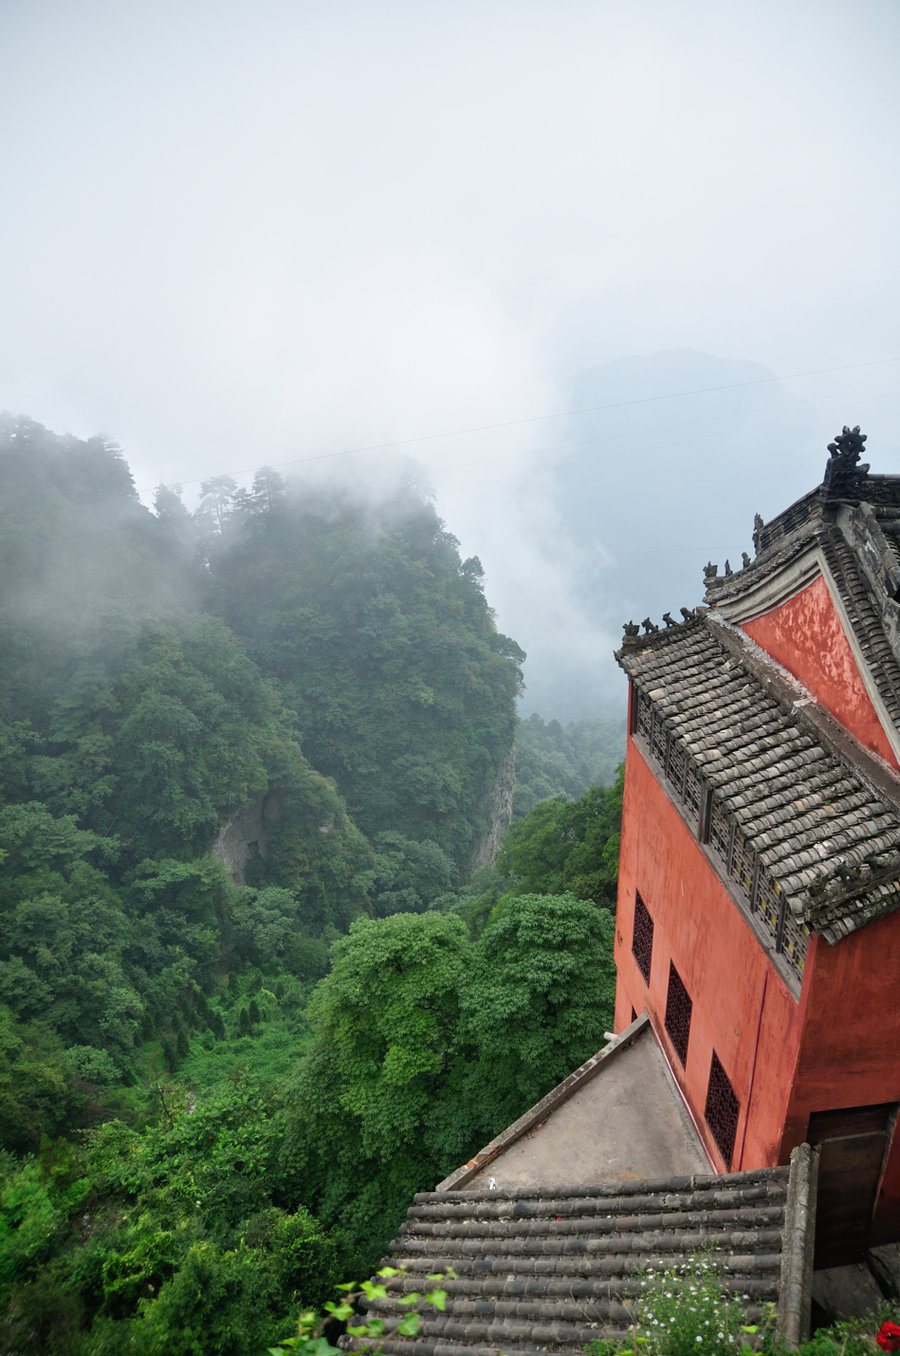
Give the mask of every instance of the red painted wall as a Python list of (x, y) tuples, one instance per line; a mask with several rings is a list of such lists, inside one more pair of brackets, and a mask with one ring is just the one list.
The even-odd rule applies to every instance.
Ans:
[[(803, 991), (801, 1048), (787, 1114), (781, 1157), (784, 1162), (792, 1147), (804, 1139), (810, 1114), (817, 1111), (900, 1102), (900, 1004), (897, 997), (897, 977), (900, 972), (900, 912), (871, 924), (832, 947), (819, 937), (807, 964), (810, 972)], [(875, 1214), (875, 1231), (888, 1240), (900, 1237), (900, 1137), (895, 1133)]]
[[(732, 1167), (734, 1171), (788, 1162), (791, 1149), (805, 1139), (810, 1116), (818, 1111), (900, 1102), (900, 1001), (896, 998), (900, 964), (900, 911), (864, 928), (832, 947), (815, 935), (811, 937), (800, 1001), (795, 999), (631, 737), (627, 751), (616, 931), (616, 1030), (622, 1030), (635, 1012), (647, 1010), (696, 1120), (713, 1164), (727, 1170), (703, 1120), (712, 1051), (714, 1047), (741, 1103)], [(873, 1242), (900, 1238), (900, 1129), (898, 1125), (888, 1155), (875, 1214)], [(686, 1065), (683, 1070), (664, 1029), (669, 963), (673, 961), (694, 1003)], [(655, 923), (650, 984), (646, 984), (632, 953), (635, 890), (640, 893)]]
[(742, 625), (747, 634), (804, 684), (822, 705), (828, 710), (867, 747), (875, 751), (896, 767), (900, 766), (865, 687), (854, 656), (824, 579), (820, 577), (780, 606)]
[[(707, 1144), (712, 1162), (726, 1169), (703, 1120), (712, 1051), (716, 1051), (741, 1104), (732, 1170), (772, 1165), (780, 1161), (784, 1124), (801, 1029), (800, 1009), (696, 841), (631, 738), (627, 750), (616, 934), (617, 985), (616, 1030), (621, 1030), (630, 1021), (631, 1011), (648, 1011)], [(670, 959), (674, 963), (692, 999), (693, 1009), (686, 1066), (683, 1070), (664, 1030)], [(635, 889), (640, 893), (655, 923), (650, 985), (646, 985), (632, 954)]]

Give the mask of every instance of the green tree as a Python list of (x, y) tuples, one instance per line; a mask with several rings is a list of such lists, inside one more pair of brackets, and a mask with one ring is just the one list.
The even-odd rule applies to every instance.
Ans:
[(504, 838), (496, 860), (497, 869), (512, 881), (518, 892), (558, 893), (570, 891), (611, 908), (615, 906), (624, 770), (620, 766), (615, 783), (611, 788), (591, 787), (578, 800), (572, 801), (557, 798), (537, 804), (524, 818), (513, 823)]
[(414, 1191), (432, 1186), (599, 1048), (611, 1019), (614, 986), (612, 919), (607, 911), (568, 895), (556, 896), (504, 897), (491, 923), (474, 945), (461, 918), (433, 913), (359, 921), (333, 949), (333, 970), (317, 987), (308, 1009), (314, 1035), (298, 1074), (289, 1089), (283, 1163), (288, 1182), (339, 1236), (344, 1268), (364, 1272), (391, 1237)]
[(36, 1150), (44, 1136), (53, 1137), (72, 1127), (84, 1102), (84, 1091), (75, 1087), (73, 1063), (55, 1032), (42, 1023), (19, 1023), (9, 1008), (0, 1006), (0, 1141), (6, 1149), (23, 1151)]
[(512, 745), (522, 651), (496, 631), (473, 561), (461, 563), (457, 545), (430, 507), (407, 491), (374, 508), (346, 492), (314, 493), (294, 485), (272, 513), (240, 511), (210, 565), (211, 605), (244, 640), (265, 674), (279, 682), (304, 731), (304, 750), (318, 769), (334, 779), (356, 821), (368, 836), (395, 830), (416, 841), (431, 839), (460, 865), (466, 865), (485, 828), (484, 800)]
[(623, 760), (625, 749), (625, 723), (623, 714), (572, 721), (563, 727), (557, 719), (546, 722), (536, 713), (519, 722), (516, 733), (514, 819), (520, 819), (542, 801), (561, 796), (567, 799), (579, 798), (592, 785), (608, 785), (614, 780), (618, 764)]
[(462, 1079), (462, 1099), (476, 1114), (483, 1109), (485, 1138), (491, 1138), (599, 1049), (612, 1021), (615, 989), (614, 920), (607, 911), (571, 895), (527, 895), (503, 897), (492, 921), (477, 940), (460, 989), (461, 1031), (463, 1042), (476, 1052)]
[(471, 955), (466, 930), (460, 919), (427, 912), (421, 915), (401, 914), (381, 920), (358, 920), (333, 949), (333, 971), (317, 985), (308, 1010), (314, 1037), (289, 1093), (283, 1161), (289, 1180), (326, 1224), (338, 1226), (344, 1245), (343, 1266), (354, 1260), (360, 1273), (373, 1262), (372, 1250), (387, 1243), (412, 1193), (451, 1165), (460, 1151), (459, 1143), (448, 1143), (439, 1107), (447, 1075), (455, 1060), (459, 1017), (459, 984)]
[(374, 865), (369, 871), (357, 877), (357, 882), (367, 893), (373, 915), (381, 917), (400, 912), (422, 912), (451, 890), (458, 877), (456, 865), (432, 839), (417, 842), (396, 831), (387, 831), (374, 837)]

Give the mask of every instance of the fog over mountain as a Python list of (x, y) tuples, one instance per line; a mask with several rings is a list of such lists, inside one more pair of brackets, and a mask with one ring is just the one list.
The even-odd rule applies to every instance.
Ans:
[(6, 190), (0, 225), (0, 407), (83, 437), (101, 433), (121, 444), (146, 504), (159, 483), (180, 483), (194, 504), (204, 479), (229, 474), (246, 486), (260, 465), (351, 480), (379, 495), (414, 465), (465, 555), (480, 555), (498, 624), (527, 650), (525, 708), (563, 719), (622, 707), (624, 686), (610, 656), (624, 622), (699, 601), (702, 563), (749, 550), (753, 512), (773, 513), (821, 479), (826, 444), (844, 423), (863, 425), (876, 471), (900, 471), (898, 83), (900, 11), (893, 0), (761, 2), (746, 8), (712, 2), (459, 0), (455, 5), (296, 0), (147, 1), (11, 0), (0, 8), (0, 141)]
[(826, 445), (854, 410), (869, 409), (870, 455), (878, 472), (900, 471), (900, 425), (885, 418), (882, 386), (851, 390), (847, 379), (828, 378), (838, 389), (832, 397), (816, 392), (814, 379), (784, 384), (765, 366), (684, 349), (616, 359), (577, 373), (564, 389), (570, 416), (560, 422), (542, 457), (508, 493), (513, 512), (530, 515), (524, 543), (508, 558), (485, 514), (480, 541), (493, 598), (505, 625), (529, 653), (523, 707), (565, 720), (624, 708), (625, 683), (612, 658), (626, 620), (660, 622), (663, 612), (696, 605), (703, 597), (703, 565), (709, 560), (739, 568), (742, 550), (751, 553), (754, 513), (770, 518), (821, 481), (827, 455)]

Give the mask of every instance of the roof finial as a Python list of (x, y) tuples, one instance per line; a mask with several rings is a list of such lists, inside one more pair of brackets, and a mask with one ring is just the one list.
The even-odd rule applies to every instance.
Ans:
[(845, 425), (833, 442), (828, 444), (829, 458), (826, 466), (823, 487), (828, 495), (839, 497), (854, 497), (859, 494), (869, 469), (869, 464), (858, 464), (868, 435), (861, 434), (859, 424), (852, 429)]

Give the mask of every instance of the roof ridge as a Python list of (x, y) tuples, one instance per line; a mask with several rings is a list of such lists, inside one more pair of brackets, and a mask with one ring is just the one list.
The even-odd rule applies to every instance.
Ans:
[[(724, 1174), (710, 1173), (654, 1178), (546, 1187), (547, 1199), (583, 1196), (588, 1197), (603, 1195), (619, 1197), (657, 1190), (721, 1190), (741, 1184), (751, 1185), (756, 1182), (787, 1179), (788, 1170), (787, 1166), (775, 1166), (738, 1173)], [(413, 1199), (414, 1205), (430, 1201), (457, 1201), (468, 1203), (478, 1198), (497, 1200), (502, 1199), (540, 1199), (545, 1193), (533, 1187), (503, 1188), (480, 1187), (471, 1190), (453, 1189), (416, 1193)]]

